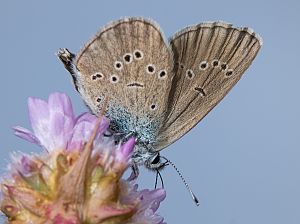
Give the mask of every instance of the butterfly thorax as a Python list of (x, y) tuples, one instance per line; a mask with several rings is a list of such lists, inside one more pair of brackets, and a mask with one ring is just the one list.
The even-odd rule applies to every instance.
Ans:
[(132, 156), (133, 163), (135, 163), (137, 165), (146, 165), (147, 161), (151, 158), (156, 157), (154, 156), (158, 153), (150, 150), (144, 145), (137, 143), (135, 146), (133, 155)]

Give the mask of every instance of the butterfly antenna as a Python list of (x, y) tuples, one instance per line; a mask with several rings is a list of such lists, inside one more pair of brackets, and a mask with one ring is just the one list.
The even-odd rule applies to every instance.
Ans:
[(166, 164), (165, 162), (166, 165), (170, 165), (175, 169), (179, 176), (182, 180), (185, 186), (189, 192), (193, 200), (198, 207), (200, 205), (199, 201), (189, 186), (184, 178), (181, 173), (175, 165), (175, 164), (168, 159), (162, 156), (161, 157), (166, 160)]

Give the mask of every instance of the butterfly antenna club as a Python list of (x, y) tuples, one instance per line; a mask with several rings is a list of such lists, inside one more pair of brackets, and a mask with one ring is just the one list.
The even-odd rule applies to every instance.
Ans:
[(166, 158), (162, 156), (161, 157), (166, 160), (166, 165), (171, 165), (175, 170), (176, 171), (183, 182), (186, 188), (189, 192), (193, 200), (198, 207), (200, 204), (200, 203), (198, 199), (191, 189), (187, 183), (185, 179), (182, 175), (180, 171), (178, 169), (173, 162)]

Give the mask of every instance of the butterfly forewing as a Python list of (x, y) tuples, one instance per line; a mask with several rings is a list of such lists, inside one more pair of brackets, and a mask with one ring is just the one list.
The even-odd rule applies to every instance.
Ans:
[(175, 73), (169, 97), (168, 106), (168, 114), (159, 132), (159, 136), (155, 145), (157, 151), (167, 146), (178, 139), (186, 133), (193, 127), (222, 99), (241, 77), (254, 59), (261, 46), (261, 39), (248, 28), (233, 28), (230, 24), (226, 24), (221, 22), (214, 23), (205, 23), (186, 28), (175, 35), (170, 42), (174, 55)]
[(167, 110), (167, 104), (168, 96), (171, 86), (173, 63), (173, 56), (169, 45), (165, 42), (164, 38), (157, 25), (150, 21), (140, 18), (129, 18), (114, 22), (103, 29), (78, 53), (76, 60), (76, 66), (79, 72), (79, 77), (77, 77), (79, 85), (79, 91), (87, 104), (95, 114), (98, 114), (101, 108), (105, 97), (109, 97), (109, 103), (106, 115), (110, 118), (117, 131), (126, 133), (134, 131), (143, 133), (142, 138), (146, 138), (154, 140)]

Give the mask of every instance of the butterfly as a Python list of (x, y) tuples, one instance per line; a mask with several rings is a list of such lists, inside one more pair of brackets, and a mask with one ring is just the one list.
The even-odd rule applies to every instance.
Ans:
[(249, 28), (236, 28), (229, 24), (222, 22), (209, 22), (187, 27), (177, 33), (167, 41), (156, 23), (147, 19), (135, 17), (131, 17), (112, 22), (95, 35), (76, 55), (66, 49), (62, 49), (58, 52), (58, 56), (72, 76), (75, 87), (91, 111), (97, 115), (102, 108), (106, 97), (110, 100), (104, 114), (111, 120), (110, 128), (115, 135), (125, 139), (133, 135), (137, 141), (132, 158), (134, 166), (143, 165), (152, 170), (158, 170), (164, 166), (159, 152), (180, 138), (190, 130), (210, 112), (223, 98), (236, 83), (255, 58), (262, 44), (261, 38)]

